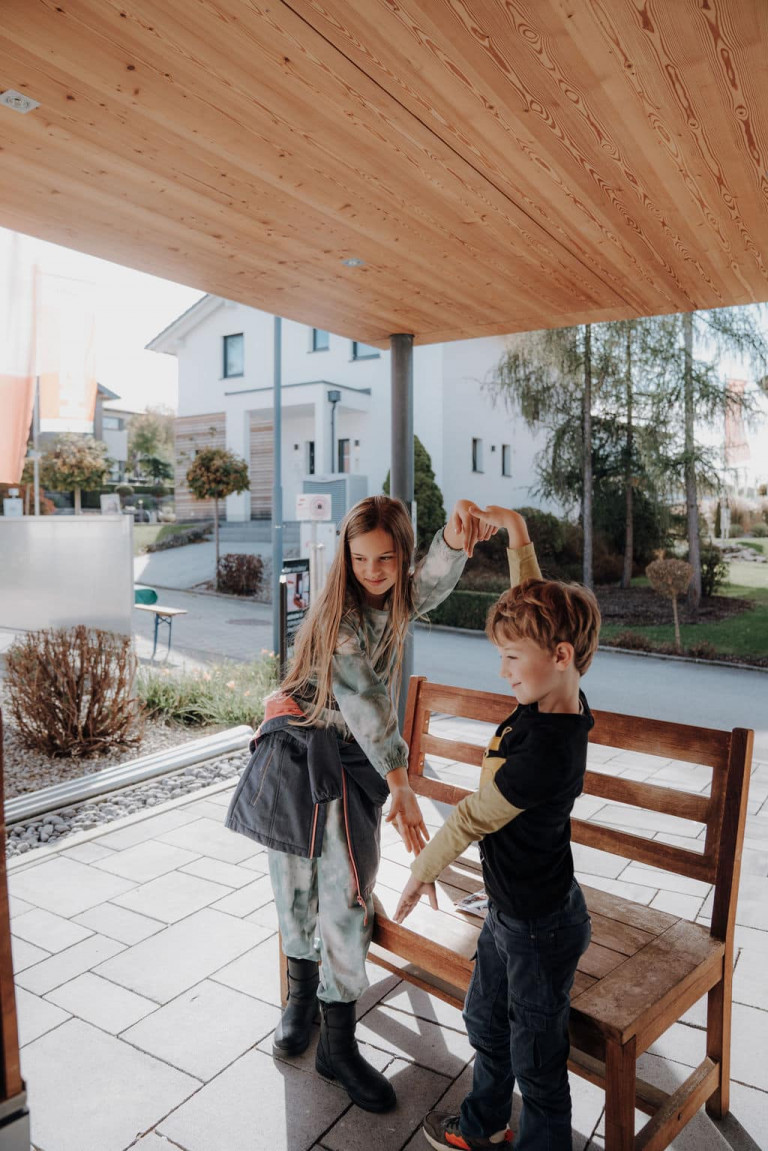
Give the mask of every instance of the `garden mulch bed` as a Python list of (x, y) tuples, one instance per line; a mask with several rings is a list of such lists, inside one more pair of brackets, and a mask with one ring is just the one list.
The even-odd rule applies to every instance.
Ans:
[[(634, 587), (624, 589), (611, 585), (603, 585), (595, 589), (604, 623), (632, 626), (672, 624), (672, 610), (670, 601), (662, 598), (649, 587)], [(680, 623), (713, 622), (731, 617), (753, 608), (750, 600), (716, 595), (702, 598), (697, 616), (690, 614), (684, 597), (679, 600)]]

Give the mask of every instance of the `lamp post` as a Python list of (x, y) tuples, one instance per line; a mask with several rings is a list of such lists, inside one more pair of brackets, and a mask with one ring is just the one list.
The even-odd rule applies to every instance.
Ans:
[(283, 524), (281, 456), (281, 318), (275, 315), (274, 323), (273, 392), (273, 435), (274, 439), (273, 454), (272, 523), (272, 595), (273, 621), (273, 651), (277, 654), (280, 650), (281, 633), (280, 620), (280, 577), (283, 564)]
[(341, 400), (341, 391), (337, 389), (332, 389), (327, 392), (327, 397), (331, 405), (331, 474), (336, 473), (335, 458), (336, 454), (335, 415), (336, 404)]

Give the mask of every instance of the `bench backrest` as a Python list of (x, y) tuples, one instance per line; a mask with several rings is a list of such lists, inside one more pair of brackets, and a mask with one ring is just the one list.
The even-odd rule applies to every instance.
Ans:
[[(587, 770), (583, 792), (707, 826), (703, 853), (573, 817), (572, 841), (715, 885), (711, 932), (717, 939), (730, 940), (734, 926), (753, 739), (753, 731), (737, 728), (731, 731), (710, 729), (595, 710), (590, 743), (706, 766), (712, 769), (710, 793), (706, 795)], [(457, 804), (469, 790), (423, 775), (425, 756), (431, 755), (480, 767), (484, 748), (475, 744), (429, 734), (430, 717), (438, 713), (499, 725), (515, 707), (515, 697), (430, 683), (425, 677), (411, 677), (403, 733), (409, 748), (409, 773), (411, 785), (417, 793), (447, 803)], [(700, 829), (695, 827), (690, 834), (695, 838)]]

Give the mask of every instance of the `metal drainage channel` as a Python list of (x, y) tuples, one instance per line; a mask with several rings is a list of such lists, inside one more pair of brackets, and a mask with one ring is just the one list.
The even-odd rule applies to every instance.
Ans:
[(252, 728), (246, 725), (239, 726), (190, 742), (180, 747), (152, 754), (87, 775), (13, 798), (5, 804), (5, 823), (10, 825), (142, 782), (231, 752), (246, 749), (253, 734)]

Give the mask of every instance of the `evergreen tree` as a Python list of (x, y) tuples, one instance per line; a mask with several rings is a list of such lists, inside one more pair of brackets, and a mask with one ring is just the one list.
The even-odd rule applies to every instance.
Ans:
[[(426, 552), (436, 531), (446, 523), (446, 516), (442, 494), (436, 480), (430, 455), (417, 436), (414, 436), (414, 498), (417, 509), (417, 531), (416, 550), (419, 555)], [(390, 473), (388, 472), (382, 488), (386, 495), (390, 494)]]

